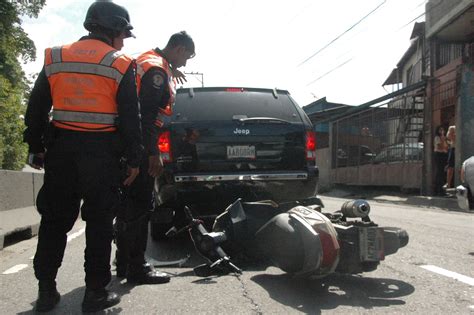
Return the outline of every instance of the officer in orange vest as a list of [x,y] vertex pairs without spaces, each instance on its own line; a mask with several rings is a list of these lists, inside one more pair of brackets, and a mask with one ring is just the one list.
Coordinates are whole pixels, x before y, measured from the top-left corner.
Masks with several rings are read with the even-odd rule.
[[[72,229],[80,210],[82,218],[86,223],[85,276],[86,289],[82,305],[83,312],[93,312],[108,308],[120,302],[119,295],[104,289],[111,279],[110,263],[113,220],[119,201],[119,188],[121,184],[130,185],[139,173],[139,164],[143,150],[141,135],[133,59],[119,52],[126,37],[133,37],[129,14],[126,9],[113,2],[94,2],[88,9],[84,25],[90,34],[71,44],[46,49],[44,66],[37,79],[31,94],[25,118],[26,128],[23,140],[29,144],[30,166],[45,169],[44,183],[37,197],[37,208],[41,215],[37,249],[34,259],[35,276],[39,281],[39,292],[35,310],[42,312],[52,310],[60,300],[55,280],[64,255],[68,232]],[[120,159],[121,155],[126,155],[128,166],[127,178],[120,178]]]
[[119,210],[116,223],[117,233],[116,239],[117,249],[116,256],[117,276],[127,276],[127,282],[138,284],[155,284],[168,282],[170,278],[167,274],[153,269],[146,261],[144,256],[147,244],[149,215],[153,207],[153,196],[154,178],[160,174],[162,166],[158,151],[156,146],[158,130],[163,124],[163,118],[172,114],[172,108],[175,98],[175,80],[178,79],[182,83],[185,78],[183,74],[177,69],[186,65],[186,61],[195,56],[195,49],[193,40],[186,32],[182,31],[171,36],[166,46],[163,50],[156,48],[144,53],[137,58],[137,83],[142,123],[143,143],[146,150],[140,166],[140,173],[136,180],[130,187],[123,207]]

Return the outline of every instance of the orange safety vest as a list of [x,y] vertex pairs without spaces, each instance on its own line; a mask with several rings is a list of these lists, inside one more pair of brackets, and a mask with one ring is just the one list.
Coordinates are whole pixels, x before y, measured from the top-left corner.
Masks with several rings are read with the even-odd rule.
[[154,50],[150,50],[140,55],[136,60],[137,64],[137,83],[138,95],[140,95],[141,83],[143,77],[148,70],[153,67],[157,67],[164,70],[168,77],[168,87],[170,95],[167,103],[164,107],[160,107],[158,114],[155,120],[155,126],[162,127],[164,123],[163,120],[164,116],[171,116],[176,94],[176,84],[173,77],[170,65],[166,59]]
[[118,112],[116,97],[118,88],[123,76],[132,62],[131,58],[119,52],[114,48],[99,40],[87,39],[60,47],[46,48],[45,53],[45,72],[50,85],[53,104],[52,123],[59,128],[82,131],[111,132],[116,130]]

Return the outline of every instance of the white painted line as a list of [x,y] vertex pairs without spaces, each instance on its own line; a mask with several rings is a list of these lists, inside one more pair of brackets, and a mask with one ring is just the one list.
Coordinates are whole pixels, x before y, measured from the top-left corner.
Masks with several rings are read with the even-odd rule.
[[433,272],[436,273],[452,278],[467,284],[474,286],[474,278],[473,278],[454,272],[435,266],[431,265],[422,265],[424,266],[420,266],[420,267]]
[[[85,232],[85,228],[83,228],[78,231],[69,235],[68,234],[67,242],[68,242],[76,238],[81,235]],[[29,257],[30,260],[33,260],[34,258],[34,256]]]
[[84,233],[85,232],[85,228],[83,228],[78,231],[69,235],[68,234],[67,241],[68,242],[69,242],[74,239],[78,237]]
[[23,269],[27,268],[29,266],[26,264],[20,264],[15,266],[14,266],[10,268],[2,273],[4,275],[16,273],[22,270]]
[[[7,274],[11,274],[16,273],[28,267],[28,265],[26,264],[21,264],[14,266],[7,270],[2,273],[2,274],[6,275]],[[83,228],[78,231],[67,236],[67,242],[69,242],[74,239],[78,237],[84,233],[85,232],[85,228]],[[34,256],[33,256],[28,259],[33,260],[34,258]]]

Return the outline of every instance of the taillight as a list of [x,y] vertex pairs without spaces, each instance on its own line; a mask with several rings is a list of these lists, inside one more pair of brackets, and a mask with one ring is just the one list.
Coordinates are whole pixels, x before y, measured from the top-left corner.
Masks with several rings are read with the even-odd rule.
[[226,88],[225,91],[228,92],[243,92],[245,91],[244,88]]
[[172,161],[171,148],[171,144],[170,131],[165,131],[159,135],[158,141],[157,145],[163,162],[170,162]]
[[307,131],[306,134],[306,144],[305,148],[306,154],[306,159],[309,160],[315,160],[316,156],[316,135],[314,131]]

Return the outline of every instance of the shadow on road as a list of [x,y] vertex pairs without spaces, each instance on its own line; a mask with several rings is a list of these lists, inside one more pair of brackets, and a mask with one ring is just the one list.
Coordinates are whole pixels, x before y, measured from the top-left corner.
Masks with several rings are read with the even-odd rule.
[[373,278],[350,275],[341,275],[335,274],[323,279],[315,280],[307,280],[295,279],[288,275],[279,275],[259,274],[250,279],[255,282],[267,290],[271,298],[280,303],[292,307],[297,310],[305,313],[316,314],[320,314],[324,310],[332,310],[342,305],[363,307],[368,310],[380,307],[387,307],[395,305],[404,305],[405,301],[396,298],[412,294],[416,290],[413,286],[405,282],[399,280],[380,278]]
[[337,186],[333,190],[322,193],[320,195],[324,203],[324,197],[331,197],[349,199],[365,199],[369,201],[374,201],[378,202],[404,206],[411,206],[430,209],[435,208],[461,212],[470,212],[459,208],[455,194],[451,193],[444,196],[423,196],[415,191],[400,191],[400,189],[396,187],[388,188],[390,187],[362,186],[347,186],[341,187]]
[[[79,287],[67,293],[60,292],[61,294],[61,299],[58,305],[51,311],[47,313],[52,315],[75,314],[94,314],[109,315],[118,314],[122,313],[122,307],[114,307],[101,311],[93,313],[83,313],[81,309],[81,305],[82,301],[84,295],[85,287]],[[24,315],[47,314],[45,313],[39,313],[34,310],[35,302],[37,301],[31,301],[32,309],[28,311],[22,312],[17,313],[17,315]],[[116,286],[113,290],[117,292],[123,297],[127,290],[127,287],[119,291]],[[113,282],[118,281],[114,278],[112,281],[111,286],[115,286]]]

